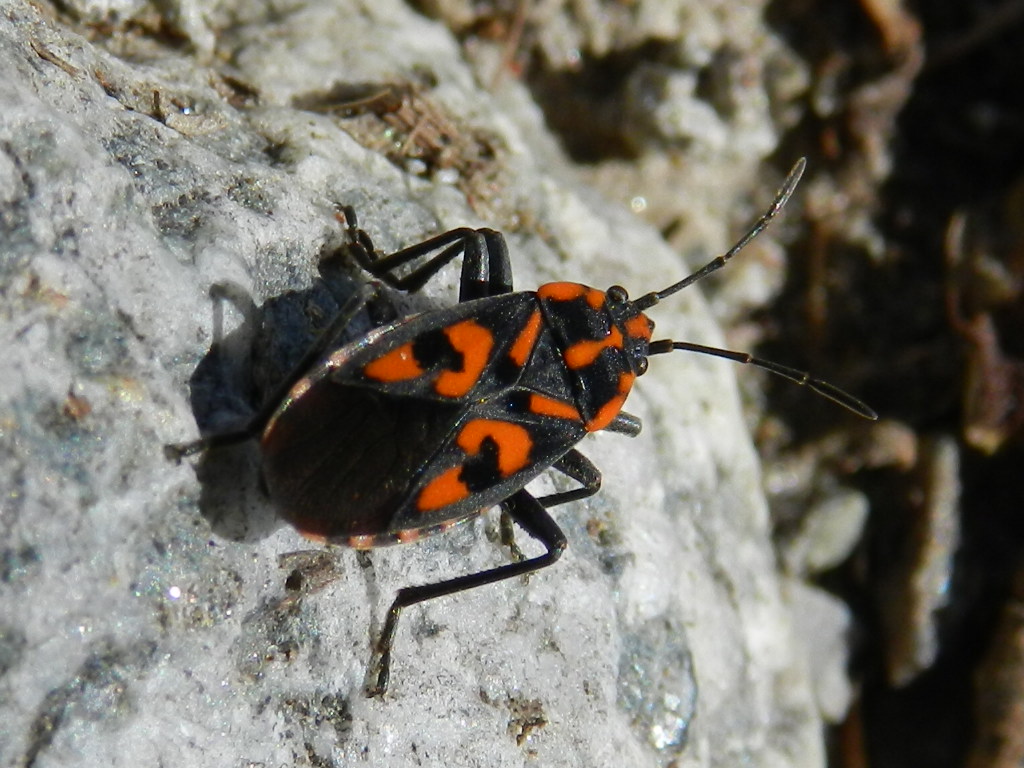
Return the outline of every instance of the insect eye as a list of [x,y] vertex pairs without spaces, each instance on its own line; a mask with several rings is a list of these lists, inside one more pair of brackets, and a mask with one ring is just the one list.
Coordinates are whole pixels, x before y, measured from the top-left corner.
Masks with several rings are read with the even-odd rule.
[[609,300],[614,303],[626,303],[628,300],[628,293],[622,286],[614,285],[607,290],[606,294]]
[[645,357],[639,360],[636,367],[636,372],[638,376],[642,376],[646,373],[648,369],[649,363],[648,359]]

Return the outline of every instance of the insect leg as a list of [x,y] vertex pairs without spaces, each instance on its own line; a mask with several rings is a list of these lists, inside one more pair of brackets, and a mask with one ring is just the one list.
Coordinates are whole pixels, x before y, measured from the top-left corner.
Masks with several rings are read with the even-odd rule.
[[503,506],[501,507],[499,519],[499,539],[502,545],[509,548],[511,559],[515,562],[520,562],[525,561],[526,557],[517,543],[513,519]]
[[380,696],[386,692],[390,675],[391,653],[399,618],[403,609],[417,603],[527,574],[548,566],[558,560],[567,544],[564,534],[540,502],[523,489],[503,502],[502,506],[514,520],[545,546],[545,553],[526,560],[432,584],[404,588],[399,591],[388,612],[384,627],[376,646],[376,658],[369,671],[370,682],[367,687],[367,695]]
[[640,418],[625,412],[620,412],[604,429],[607,431],[622,434],[631,437],[635,437],[640,434],[642,427],[642,423]]
[[[580,483],[582,487],[568,491],[555,493],[540,497],[537,501],[546,508],[587,498],[597,493],[601,486],[602,476],[599,470],[578,450],[573,449],[550,466]],[[502,507],[500,526],[501,543],[510,549],[514,561],[520,561],[525,559],[515,540],[512,516]]]
[[[455,229],[387,255],[380,254],[375,248],[369,235],[358,227],[356,215],[351,207],[343,207],[343,212],[347,222],[350,241],[347,247],[349,252],[362,268],[393,288],[410,292],[418,290],[447,264],[460,255],[464,255],[466,262],[471,262],[469,267],[464,262],[463,273],[468,269],[471,274],[484,271],[485,267],[477,266],[482,263],[486,248],[484,232],[468,228]],[[396,274],[395,270],[419,258],[430,256],[426,262],[401,276]]]
[[474,254],[471,260],[468,248],[463,265],[460,282],[460,302],[508,293],[513,290],[513,285],[509,253],[503,234],[489,229],[476,230],[482,237],[486,260],[483,258],[484,254]]
[[295,384],[315,362],[319,360],[353,318],[372,297],[378,289],[371,284],[360,287],[341,308],[335,317],[298,364],[245,426],[240,429],[210,435],[191,442],[164,445],[164,454],[169,459],[175,461],[208,449],[244,442],[260,434],[273,414]]
[[[459,256],[464,256],[460,282],[460,302],[511,292],[512,282],[510,259],[504,238],[499,232],[489,229],[456,228],[388,255],[381,255],[376,250],[369,235],[358,227],[355,211],[347,206],[343,210],[348,226],[350,241],[348,250],[363,268],[392,287],[406,291],[417,291],[447,264]],[[402,276],[395,275],[395,270],[419,258],[429,256],[427,261]]]
[[537,500],[546,508],[590,497],[597,493],[601,487],[602,477],[601,473],[593,463],[577,450],[573,449],[558,460],[552,463],[551,467],[561,472],[579,483],[582,487],[567,491],[546,495]]

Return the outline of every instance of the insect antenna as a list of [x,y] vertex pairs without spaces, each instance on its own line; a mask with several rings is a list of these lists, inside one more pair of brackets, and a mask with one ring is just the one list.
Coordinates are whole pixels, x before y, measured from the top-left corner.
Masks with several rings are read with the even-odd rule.
[[800,158],[793,166],[768,209],[753,225],[728,251],[709,262],[695,272],[678,282],[662,290],[649,293],[638,298],[633,303],[636,308],[642,311],[656,304],[665,298],[702,279],[722,267],[765,229],[786,204],[797,186],[806,167],[806,158]]
[[866,419],[877,420],[878,416],[876,412],[861,400],[830,383],[814,376],[807,372],[753,356],[748,353],[729,350],[687,342],[668,340],[652,341],[648,349],[648,355],[661,354],[677,350],[690,351],[722,358],[743,364],[749,364],[775,374],[801,386],[805,386],[817,394]]
[[[877,413],[859,399],[830,383],[808,373],[745,353],[706,346],[694,343],[660,339],[649,344],[648,355],[661,354],[676,350],[685,350],[727,359],[743,364],[752,365],[806,387],[819,395],[864,418],[874,420],[878,418]],[[643,295],[634,301],[633,306],[642,311],[720,269],[765,229],[785,206],[800,180],[806,167],[806,159],[800,157],[791,169],[768,209],[728,251],[712,260],[688,276],[664,289]]]

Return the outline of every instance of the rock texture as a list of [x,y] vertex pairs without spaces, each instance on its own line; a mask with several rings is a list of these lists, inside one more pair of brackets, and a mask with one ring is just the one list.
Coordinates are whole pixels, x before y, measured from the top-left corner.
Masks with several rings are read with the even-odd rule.
[[[352,551],[319,552],[275,518],[260,493],[253,449],[174,466],[161,446],[245,420],[267,379],[297,355],[334,304],[317,275],[318,260],[344,241],[334,205],[350,204],[385,251],[456,225],[495,226],[507,232],[519,288],[558,278],[627,286],[635,295],[678,280],[688,267],[653,229],[595,193],[548,132],[529,91],[511,75],[486,84],[448,28],[396,1],[310,2],[283,5],[167,3],[162,17],[140,3],[62,3],[60,16],[14,1],[0,13],[0,323],[4,349],[0,388],[0,721],[0,764],[16,766],[226,765],[703,766],[817,766],[823,764],[819,715],[780,593],[755,455],[739,412],[732,369],[724,362],[679,355],[655,359],[627,406],[646,423],[638,439],[602,434],[581,446],[605,474],[599,496],[555,511],[571,543],[561,563],[527,580],[477,590],[410,609],[398,633],[391,691],[383,701],[362,695],[370,646],[395,589],[505,562],[493,513],[444,536],[359,557]],[[774,144],[763,125],[756,141],[704,153],[687,166],[689,179],[712,178],[715,158],[732,169],[709,201],[698,196],[688,227],[719,239],[690,242],[694,259],[708,257],[747,216],[725,213],[755,192],[751,171]],[[712,344],[720,337],[695,289],[652,311],[663,334]],[[730,14],[697,2],[704,36],[686,39],[687,50],[724,49]],[[446,270],[419,299],[394,298],[400,308],[452,302],[457,271]],[[638,4],[668,14],[698,13],[681,2]],[[653,105],[658,119],[690,124],[666,102]],[[717,121],[740,136],[751,111]],[[356,268],[342,268],[341,285],[361,278]],[[700,100],[691,88],[677,109]]]

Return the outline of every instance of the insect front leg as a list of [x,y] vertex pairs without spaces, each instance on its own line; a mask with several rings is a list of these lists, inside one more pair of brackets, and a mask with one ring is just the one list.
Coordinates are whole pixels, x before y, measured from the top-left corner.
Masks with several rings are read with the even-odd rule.
[[509,253],[504,235],[488,228],[475,231],[482,237],[483,254],[470,259],[469,255],[464,259],[460,282],[460,302],[509,293],[513,291],[513,283]]
[[539,498],[538,502],[547,508],[587,498],[594,495],[600,490],[602,479],[601,473],[593,463],[577,450],[573,449],[552,464],[551,468],[557,470],[580,483],[581,487],[567,491],[547,495]]
[[642,423],[640,418],[625,412],[620,412],[604,429],[609,432],[613,432],[631,437],[635,437],[639,435],[642,429]]
[[567,544],[564,534],[540,502],[525,490],[520,490],[502,503],[502,508],[507,511],[511,518],[544,545],[546,551],[539,556],[484,571],[447,580],[433,584],[403,588],[398,593],[388,612],[384,627],[376,647],[376,657],[369,670],[369,682],[366,689],[369,696],[382,696],[387,690],[390,676],[391,654],[399,619],[404,608],[418,603],[534,572],[557,562]]
[[[463,228],[454,229],[387,255],[378,253],[368,233],[358,227],[356,215],[352,207],[343,207],[343,211],[348,227],[350,241],[348,250],[362,268],[393,288],[410,292],[419,290],[448,263],[461,255],[463,259],[460,281],[460,302],[507,293],[513,290],[510,259],[503,235],[495,230]],[[430,257],[423,263],[400,276],[394,271],[422,257]]]

